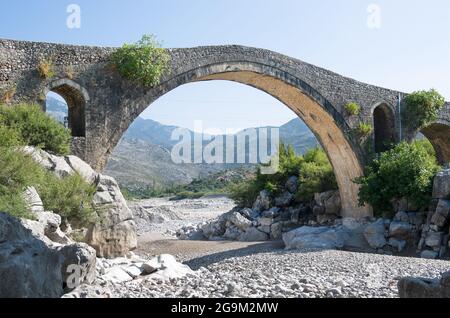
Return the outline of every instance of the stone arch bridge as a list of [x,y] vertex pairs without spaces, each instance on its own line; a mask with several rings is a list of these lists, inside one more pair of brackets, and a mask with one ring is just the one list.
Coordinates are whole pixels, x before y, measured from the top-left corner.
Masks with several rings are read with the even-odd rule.
[[[8,103],[28,102],[44,104],[46,93],[52,90],[66,99],[69,109],[69,125],[72,131],[72,152],[85,160],[98,170],[103,169],[109,156],[123,134],[140,113],[161,96],[181,85],[195,81],[226,80],[242,83],[264,91],[282,102],[299,116],[312,130],[327,153],[333,166],[340,190],[343,206],[343,216],[362,217],[372,214],[370,208],[358,206],[357,198],[358,187],[352,180],[362,174],[364,165],[373,153],[382,151],[389,144],[414,137],[417,131],[408,131],[407,125],[400,120],[404,107],[402,100],[404,93],[362,83],[290,57],[266,50],[240,46],[215,46],[180,49],[169,49],[171,60],[170,71],[163,78],[160,85],[152,88],[146,88],[122,78],[110,67],[109,57],[115,48],[76,46],[8,40],[0,40],[0,90],[4,96],[9,93]],[[434,146],[441,162],[450,162],[450,106],[448,102],[436,121],[422,131]],[[38,64],[44,60],[52,60],[56,74],[50,78],[42,78],[38,71]],[[362,137],[356,131],[361,122],[372,124],[374,130],[371,136]],[[360,115],[349,115],[344,106],[350,102],[357,102],[361,107]]]

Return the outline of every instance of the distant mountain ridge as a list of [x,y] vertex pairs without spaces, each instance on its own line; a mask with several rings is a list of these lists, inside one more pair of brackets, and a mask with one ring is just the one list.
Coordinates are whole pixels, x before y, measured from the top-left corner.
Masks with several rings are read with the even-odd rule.
[[[115,177],[121,185],[132,187],[167,187],[190,183],[194,178],[204,177],[224,170],[242,167],[242,164],[176,164],[171,161],[171,148],[180,141],[171,139],[173,131],[179,127],[162,124],[154,120],[138,117],[128,129],[111,155],[104,173]],[[283,143],[292,145],[298,154],[302,154],[311,148],[316,147],[318,143],[314,135],[303,121],[302,122],[298,117],[279,127],[280,138]],[[63,123],[68,107],[62,102],[50,96],[47,100],[47,112]],[[190,131],[191,137],[198,133]],[[257,129],[273,127],[254,127]],[[254,166],[245,163],[245,167]],[[204,141],[205,145],[210,141]]]

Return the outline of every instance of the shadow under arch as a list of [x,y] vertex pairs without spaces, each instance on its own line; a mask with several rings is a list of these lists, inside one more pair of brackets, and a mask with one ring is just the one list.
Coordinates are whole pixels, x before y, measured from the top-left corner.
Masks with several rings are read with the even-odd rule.
[[224,80],[236,82],[256,88],[276,98],[292,110],[302,119],[315,135],[326,152],[333,167],[339,188],[342,202],[342,216],[359,218],[372,215],[372,209],[367,206],[359,207],[358,198],[359,186],[353,182],[355,178],[359,177],[364,173],[360,159],[361,150],[346,135],[350,130],[345,121],[335,107],[313,88],[302,80],[286,72],[267,65],[258,63],[237,61],[238,62],[225,62],[197,67],[178,74],[173,74],[158,86],[152,89],[142,98],[134,101],[129,110],[131,116],[123,121],[120,129],[116,129],[110,139],[108,153],[112,151],[132,122],[150,105],[160,97],[172,90],[184,84],[203,81]]
[[71,131],[73,137],[77,137],[86,138],[86,108],[89,101],[89,94],[85,89],[75,82],[69,79],[60,79],[50,83],[45,89],[44,93],[46,95],[50,92],[58,93],[66,102],[68,107],[68,127]]
[[384,152],[390,149],[396,142],[396,125],[395,114],[391,107],[385,102],[376,104],[372,111],[374,133],[373,131],[374,145],[374,149],[375,153],[379,153]]

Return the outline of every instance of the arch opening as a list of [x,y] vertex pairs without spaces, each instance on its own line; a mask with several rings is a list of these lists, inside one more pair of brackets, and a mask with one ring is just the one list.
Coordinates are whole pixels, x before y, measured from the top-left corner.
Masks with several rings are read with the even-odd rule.
[[[50,92],[59,95],[64,100],[67,105],[66,114],[63,119],[65,126],[71,130],[72,137],[86,137],[86,104],[88,100],[87,94],[82,91],[81,87],[77,87],[78,85],[67,80],[63,80],[53,83],[47,90],[47,99],[46,112],[48,105],[48,96]],[[55,110],[59,112],[62,110]]]
[[235,66],[225,63],[218,64],[201,67],[174,77],[163,84],[155,95],[155,90],[149,93],[132,112],[134,115],[123,126],[121,131],[116,130],[111,138],[115,141],[107,151],[111,152],[124,132],[135,118],[153,102],[166,93],[184,84],[201,81],[223,80],[236,82],[256,88],[278,99],[300,117],[312,131],[327,154],[335,173],[342,201],[342,216],[359,218],[373,215],[370,207],[366,206],[360,207],[358,200],[359,185],[353,183],[355,179],[363,174],[362,166],[358,158],[358,150],[354,148],[345,134],[345,123],[341,122],[337,111],[318,93],[304,83],[288,74],[275,70],[269,70],[263,66],[255,64],[238,62]]
[[444,165],[450,165],[450,126],[446,124],[442,123],[434,123],[424,128],[420,131],[431,143],[436,153],[436,156],[439,164]]
[[374,147],[375,153],[379,153],[384,152],[388,150],[394,145],[396,140],[395,135],[395,117],[393,112],[391,108],[386,104],[382,103],[375,108],[373,112],[374,136]]

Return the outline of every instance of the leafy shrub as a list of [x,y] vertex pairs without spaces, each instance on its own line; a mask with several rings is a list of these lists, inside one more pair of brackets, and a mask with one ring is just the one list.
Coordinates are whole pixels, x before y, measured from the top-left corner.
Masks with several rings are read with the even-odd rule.
[[39,147],[45,150],[59,154],[68,154],[70,150],[70,142],[71,136],[70,131],[48,115],[42,112],[40,106],[36,105],[29,105],[23,104],[14,106],[0,106],[0,124],[10,129],[15,130],[24,144]]
[[20,135],[18,131],[9,127],[5,126],[1,124],[1,117],[0,119],[0,149],[5,148],[13,147],[16,146],[21,145],[24,143],[23,142]]
[[43,78],[47,79],[51,78],[55,76],[55,73],[53,63],[50,59],[44,59],[46,60],[41,60],[38,65],[38,69],[39,75]]
[[359,200],[361,205],[368,203],[374,207],[376,213],[389,216],[393,215],[392,199],[406,198],[416,206],[421,207],[426,207],[431,197],[433,178],[439,167],[436,162],[436,158],[432,156],[423,142],[418,142],[410,143],[403,142],[387,152],[382,153],[379,159],[373,160],[367,168],[365,176],[359,178],[355,181],[361,185],[359,193]]
[[345,104],[345,108],[348,114],[354,116],[359,115],[361,107],[357,103],[353,102],[352,102]]
[[125,44],[111,55],[111,60],[121,76],[127,79],[138,81],[145,86],[155,86],[159,84],[162,76],[168,69],[168,65],[170,60],[170,56],[165,49],[161,48],[159,43],[155,39],[154,35],[144,35],[141,40],[134,44]]
[[48,210],[60,215],[63,219],[68,220],[72,225],[79,226],[83,226],[95,221],[96,215],[91,203],[96,189],[96,187],[88,183],[78,174],[76,174],[60,179],[53,175],[47,175],[45,183],[38,186],[38,191],[43,201],[46,210]]
[[316,148],[306,153],[304,157],[304,161],[301,166],[299,172],[299,187],[296,196],[297,201],[307,202],[313,199],[315,193],[319,193],[331,190],[336,190],[338,187],[335,177],[332,165],[330,163],[324,151],[318,148]]
[[26,205],[23,198],[23,193],[28,186],[35,186],[43,202],[45,209],[61,215],[62,218],[69,221],[72,225],[85,225],[94,220],[94,212],[92,208],[92,197],[95,191],[95,187],[85,182],[83,178],[77,174],[61,179],[57,177],[52,173],[46,170],[33,161],[29,155],[16,151],[11,148],[2,148],[0,152],[0,211],[4,211],[18,217],[29,218],[33,218],[33,215],[27,212]]
[[357,128],[357,132],[359,136],[364,137],[368,136],[372,133],[373,129],[372,125],[368,123],[360,123]]
[[428,91],[420,91],[414,92],[407,96],[406,96],[404,100],[406,104],[406,112],[404,112],[404,119],[407,125],[412,128],[417,129],[423,128],[436,119],[439,111],[445,104],[445,100],[443,96],[439,94],[436,90],[432,89]]
[[318,148],[310,150],[302,156],[297,156],[291,146],[286,147],[281,144],[279,152],[279,159],[280,164],[278,173],[271,175],[260,174],[260,167],[254,179],[234,185],[230,187],[230,197],[234,200],[241,206],[251,207],[261,190],[268,190],[274,197],[285,189],[285,184],[289,177],[294,176],[299,177],[299,185],[295,200],[303,202],[310,201],[316,192],[322,192],[337,189],[337,185],[332,167],[328,160],[328,158],[324,151]]
[[229,197],[236,202],[237,205],[241,207],[252,207],[254,202],[262,189],[258,184],[257,180],[255,179],[244,182],[233,184],[229,186]]

